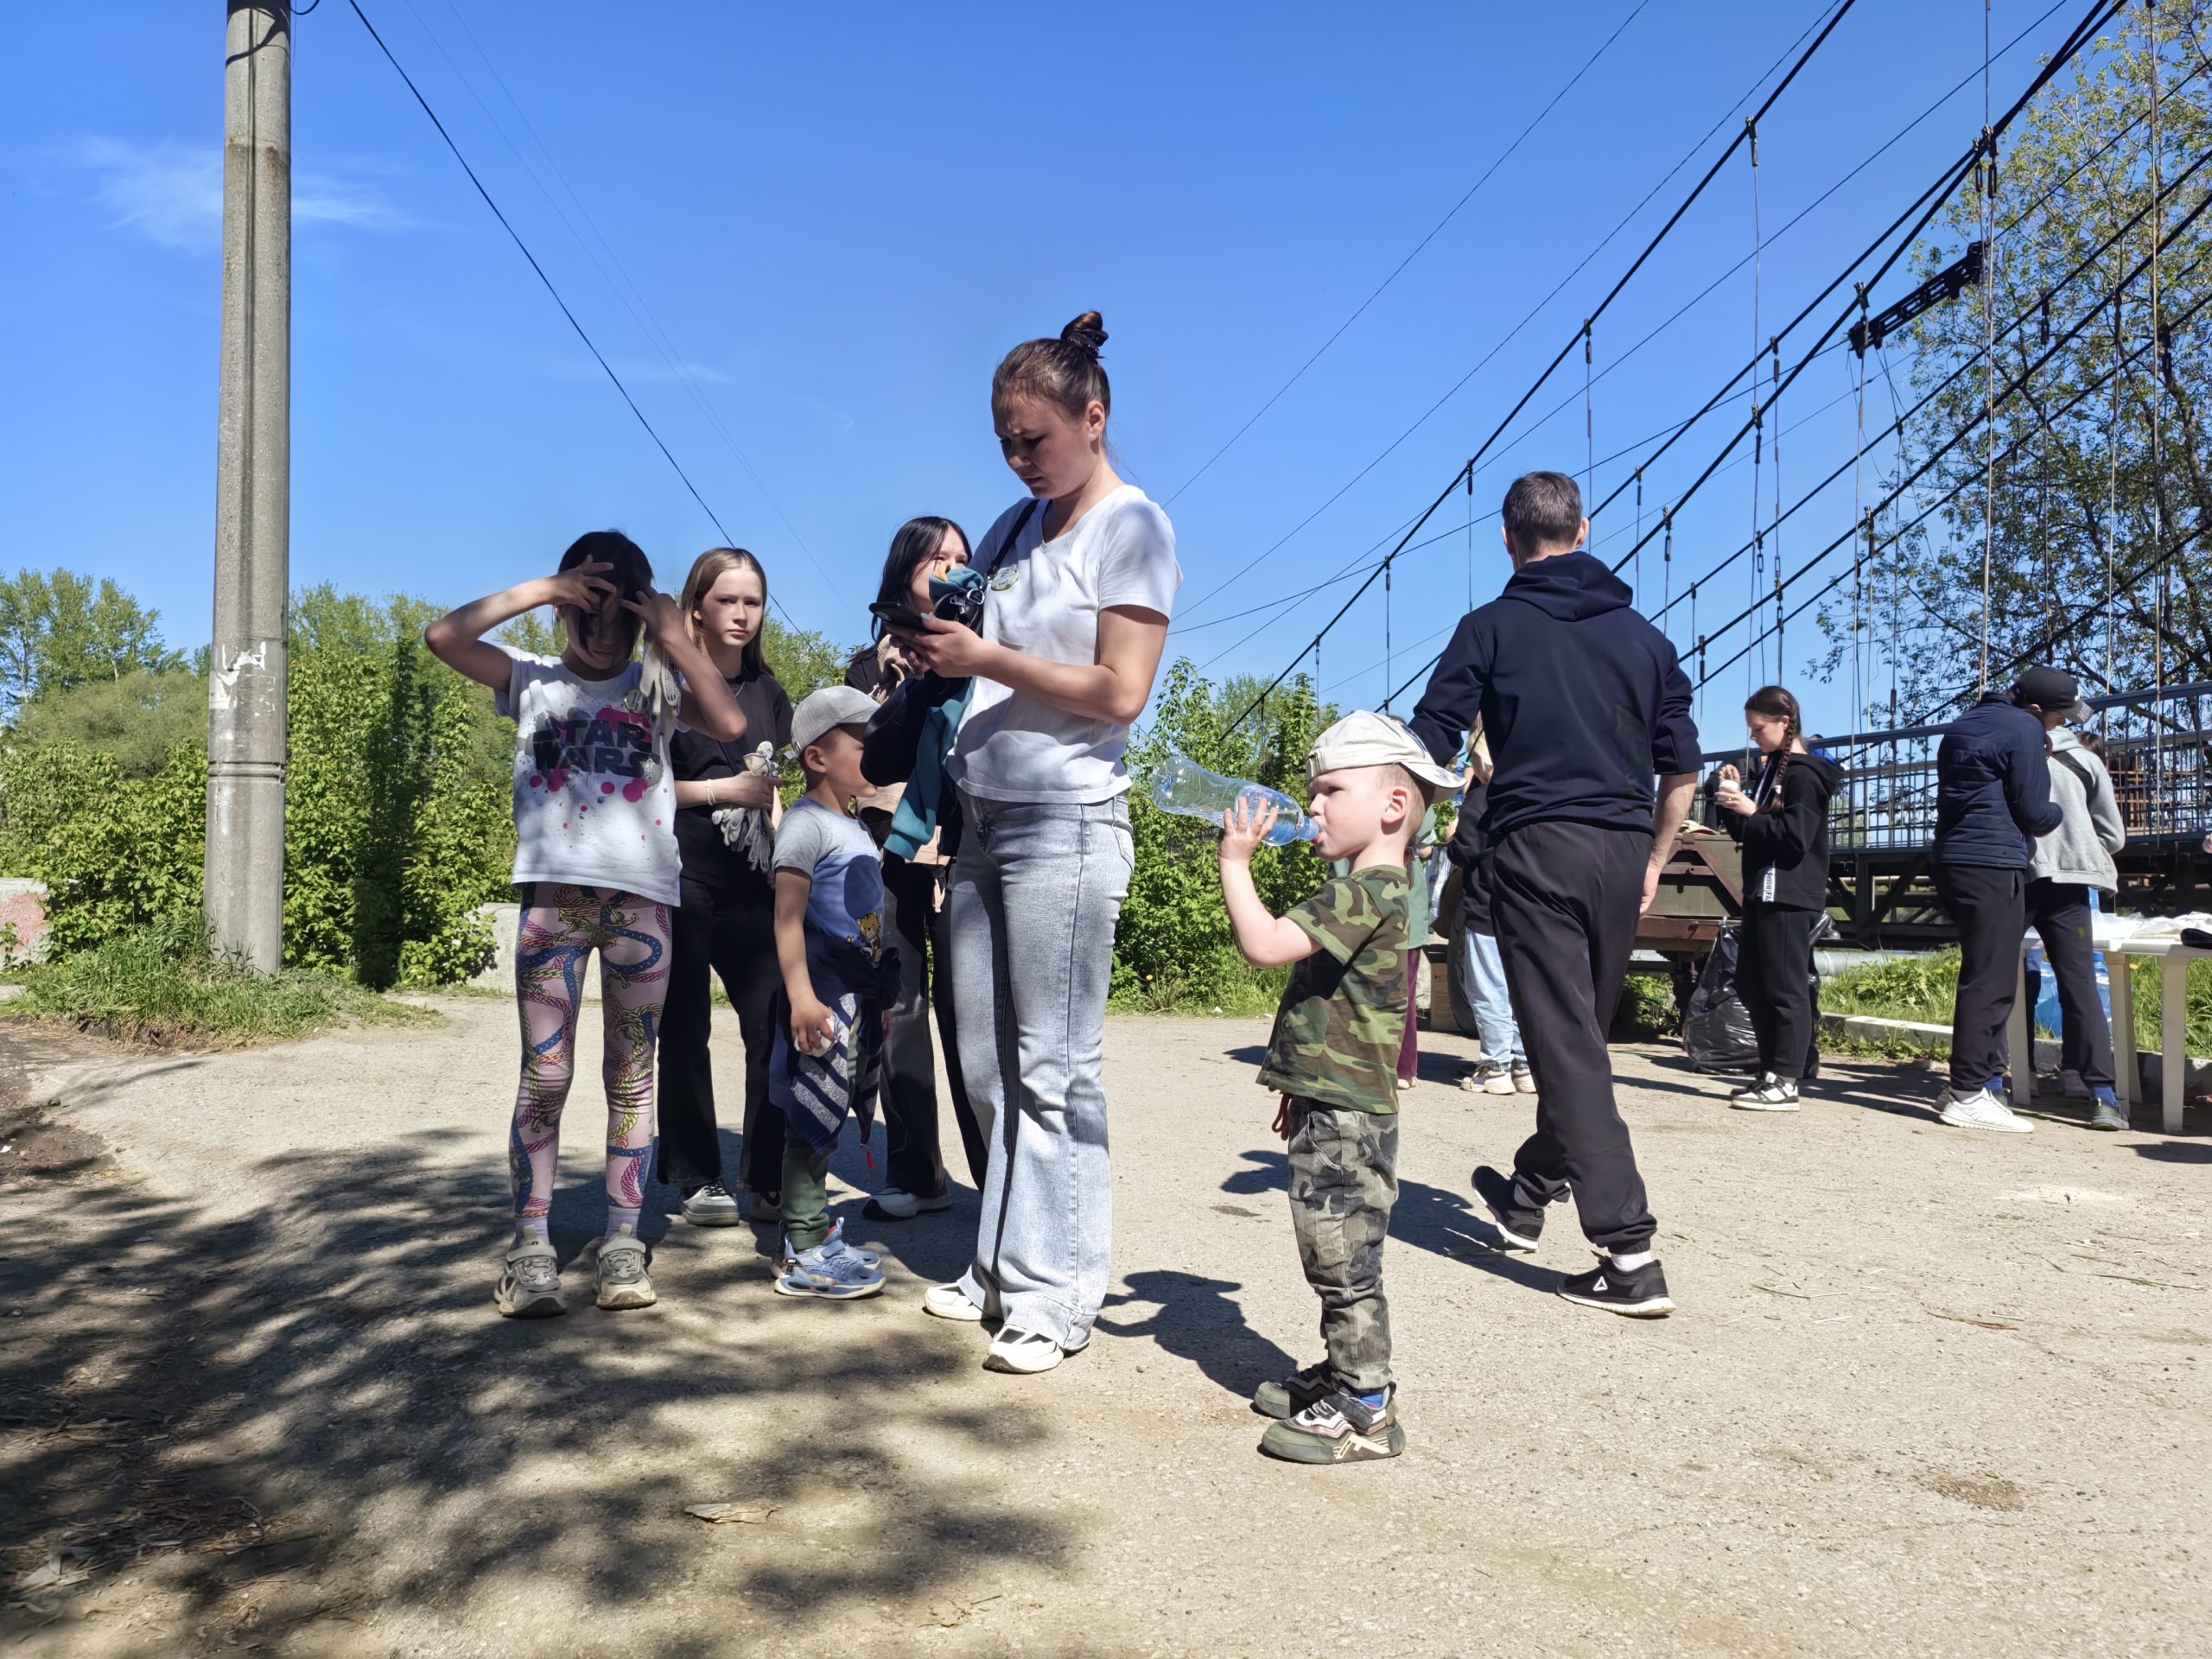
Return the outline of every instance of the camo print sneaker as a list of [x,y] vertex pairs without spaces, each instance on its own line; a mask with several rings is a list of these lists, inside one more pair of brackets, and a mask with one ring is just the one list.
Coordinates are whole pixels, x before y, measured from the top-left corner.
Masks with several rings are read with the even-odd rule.
[[1333,1374],[1325,1360],[1301,1369],[1286,1379],[1261,1383],[1253,1399],[1254,1409],[1265,1416],[1280,1421],[1289,1419],[1329,1395],[1333,1389]]
[[602,1240],[597,1249],[596,1275],[596,1305],[603,1310],[616,1311],[652,1306],[658,1299],[647,1273],[647,1249],[626,1226],[614,1237]]
[[1264,1453],[1280,1459],[1306,1464],[1325,1465],[1393,1458],[1403,1452],[1406,1440],[1395,1417],[1395,1391],[1394,1387],[1382,1407],[1374,1408],[1348,1393],[1334,1392],[1315,1401],[1288,1420],[1270,1424],[1259,1446]]
[[1542,1207],[1527,1205],[1522,1199],[1516,1179],[1486,1166],[1478,1167],[1472,1173],[1472,1186],[1501,1235],[1505,1250],[1521,1253],[1534,1252],[1538,1247],[1544,1220]]
[[495,1287],[495,1306],[504,1317],[525,1319],[563,1314],[566,1310],[556,1253],[550,1244],[534,1242],[515,1246],[506,1253],[502,1274]]

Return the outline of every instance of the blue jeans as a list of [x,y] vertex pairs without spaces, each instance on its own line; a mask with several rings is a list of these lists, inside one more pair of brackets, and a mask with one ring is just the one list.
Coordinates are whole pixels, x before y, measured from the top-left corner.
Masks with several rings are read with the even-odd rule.
[[1464,932],[1463,981],[1475,1013],[1484,1058],[1522,1068],[1527,1063],[1518,1027],[1515,1020],[1497,939],[1470,931]]
[[988,801],[963,794],[966,825],[947,898],[958,1041],[964,1080],[988,1149],[976,1252],[959,1286],[970,1300],[1012,1328],[1045,1334],[1069,1350],[1085,1345],[1108,1287],[1111,1233],[1111,1184],[1103,1070],[1103,1026],[1116,922],[1134,869],[1126,799],[1076,804]]

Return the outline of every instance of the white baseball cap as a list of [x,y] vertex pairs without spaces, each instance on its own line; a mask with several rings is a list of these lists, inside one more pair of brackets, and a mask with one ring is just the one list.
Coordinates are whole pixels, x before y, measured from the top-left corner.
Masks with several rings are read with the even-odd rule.
[[1458,789],[1459,775],[1434,762],[1423,745],[1394,716],[1359,709],[1343,717],[1316,738],[1306,763],[1308,782],[1324,772],[1346,768],[1391,765],[1400,766],[1433,787],[1447,791]]
[[817,742],[833,728],[850,725],[865,725],[876,711],[879,704],[865,693],[848,686],[832,686],[816,690],[801,701],[792,715],[791,741],[794,753],[802,755],[806,747]]

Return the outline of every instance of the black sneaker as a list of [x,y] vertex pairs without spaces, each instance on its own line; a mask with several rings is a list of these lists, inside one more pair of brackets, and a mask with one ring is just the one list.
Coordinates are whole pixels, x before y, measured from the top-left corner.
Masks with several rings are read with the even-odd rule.
[[1515,1179],[1486,1166],[1477,1167],[1472,1175],[1472,1186],[1502,1237],[1505,1250],[1526,1254],[1537,1249],[1544,1218],[1541,1207],[1523,1205]]
[[1395,1418],[1395,1391],[1393,1388],[1382,1408],[1370,1408],[1349,1393],[1332,1393],[1313,1402],[1292,1418],[1269,1424],[1259,1447],[1266,1454],[1283,1460],[1317,1465],[1394,1458],[1404,1451],[1405,1436]]
[[2099,1131],[2124,1131],[2131,1126],[2125,1108],[2120,1106],[2113,1091],[2108,1089],[2100,1089],[2094,1093],[2093,1111],[2088,1127]]
[[1280,1421],[1289,1419],[1329,1395],[1333,1389],[1332,1375],[1326,1360],[1303,1368],[1284,1380],[1265,1382],[1258,1387],[1253,1400],[1253,1408],[1262,1415]]
[[1675,1310],[1659,1262],[1655,1260],[1634,1269],[1619,1268],[1605,1257],[1594,1270],[1567,1277],[1558,1287],[1558,1294],[1573,1303],[1637,1318],[1662,1318]]

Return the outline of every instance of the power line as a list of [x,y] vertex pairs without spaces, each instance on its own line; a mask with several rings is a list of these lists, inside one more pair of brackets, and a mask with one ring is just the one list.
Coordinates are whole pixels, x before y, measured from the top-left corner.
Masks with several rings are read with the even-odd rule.
[[[588,334],[530,248],[499,207],[433,108],[363,10],[359,0],[348,0],[348,4],[438,132],[477,192],[530,265],[575,333],[605,373],[629,410],[726,543],[734,545],[734,540],[633,398],[626,385]],[[779,602],[787,625],[798,626]]]
[[1166,498],[1165,505],[1172,504],[1210,470],[1305,374],[1364,313],[1441,232],[1599,60],[1630,24],[1647,9],[1651,0],[1639,0],[1637,4],[1584,64],[1547,103],[1435,225],[1285,382],[1207,461]]

